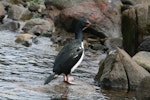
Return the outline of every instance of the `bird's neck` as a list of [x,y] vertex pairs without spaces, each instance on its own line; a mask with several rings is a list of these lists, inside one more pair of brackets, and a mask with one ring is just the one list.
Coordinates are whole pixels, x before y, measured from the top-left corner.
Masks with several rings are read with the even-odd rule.
[[82,29],[78,26],[76,26],[75,31],[75,39],[77,39],[83,41],[83,36]]

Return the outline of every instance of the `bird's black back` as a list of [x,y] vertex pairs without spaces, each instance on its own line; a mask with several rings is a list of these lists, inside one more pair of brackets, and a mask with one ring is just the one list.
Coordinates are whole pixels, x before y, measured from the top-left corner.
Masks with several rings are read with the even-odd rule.
[[54,65],[53,70],[56,74],[60,74],[63,73],[67,75],[68,74],[71,72],[71,68],[78,62],[81,57],[83,52],[83,48],[81,46],[81,42],[83,42],[77,39],[74,40],[64,46],[59,53],[56,58]]

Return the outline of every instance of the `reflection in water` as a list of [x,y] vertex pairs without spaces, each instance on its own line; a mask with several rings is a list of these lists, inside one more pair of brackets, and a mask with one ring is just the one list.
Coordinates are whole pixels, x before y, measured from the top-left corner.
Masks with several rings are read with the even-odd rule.
[[125,100],[136,100],[135,96],[135,92],[133,91],[128,92],[124,90],[102,90],[100,91],[112,100],[122,100],[120,99]]

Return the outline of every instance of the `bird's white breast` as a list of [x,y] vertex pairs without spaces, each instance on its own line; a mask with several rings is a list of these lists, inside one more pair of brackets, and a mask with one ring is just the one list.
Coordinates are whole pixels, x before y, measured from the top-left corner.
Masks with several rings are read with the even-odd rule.
[[[78,66],[79,66],[83,59],[84,55],[84,50],[83,51],[82,56],[81,57],[77,63],[75,64],[71,70],[72,73]],[[84,47],[84,43],[82,41],[81,46],[81,48],[84,49]]]

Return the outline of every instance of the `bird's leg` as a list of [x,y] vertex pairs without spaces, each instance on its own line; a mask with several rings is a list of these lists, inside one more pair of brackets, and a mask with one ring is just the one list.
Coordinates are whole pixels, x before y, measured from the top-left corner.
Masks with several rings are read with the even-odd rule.
[[69,76],[70,75],[65,75],[64,78],[64,82],[65,82],[72,85],[77,84],[71,81],[75,79],[74,78]]
[[68,81],[71,81],[75,79],[71,76],[69,75],[68,75],[67,76]]
[[68,82],[66,81],[68,80],[66,75],[64,75],[64,82]]

